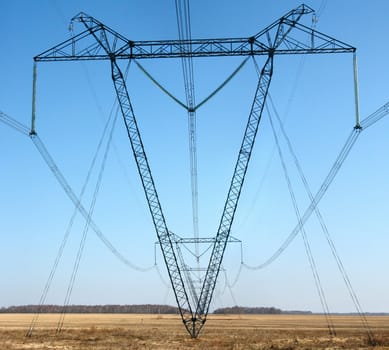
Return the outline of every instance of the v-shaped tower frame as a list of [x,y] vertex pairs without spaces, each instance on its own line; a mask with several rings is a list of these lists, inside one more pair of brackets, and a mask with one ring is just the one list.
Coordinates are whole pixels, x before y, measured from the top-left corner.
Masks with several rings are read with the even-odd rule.
[[[301,16],[315,12],[309,7],[303,4],[289,12],[255,35],[247,38],[209,39],[199,39],[188,41],[173,40],[153,41],[134,41],[126,38],[89,15],[81,13],[74,17],[71,22],[81,22],[87,29],[33,58],[35,62],[49,61],[108,60],[111,65],[112,78],[132,149],[151,215],[180,313],[184,324],[191,337],[197,337],[206,320],[223,257],[230,235],[231,228],[256,137],[273,72],[273,63],[275,55],[296,54],[342,53],[355,53],[356,49],[351,46],[299,23]],[[251,56],[265,55],[266,60],[262,68],[248,120],[217,232],[213,242],[213,248],[199,295],[193,295],[193,289],[185,282],[173,236],[169,231],[153,179],[123,74],[118,64],[118,60],[132,60],[156,58],[227,56]]]

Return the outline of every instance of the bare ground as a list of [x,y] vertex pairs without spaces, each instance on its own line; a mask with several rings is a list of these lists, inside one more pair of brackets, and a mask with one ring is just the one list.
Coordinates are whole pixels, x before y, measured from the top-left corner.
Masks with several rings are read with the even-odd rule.
[[80,349],[107,350],[111,349],[120,350],[151,349],[149,350],[180,349],[208,350],[225,349],[238,350],[281,349],[285,350],[300,349],[389,349],[389,316],[368,317],[368,321],[377,343],[375,347],[370,343],[366,331],[362,326],[359,318],[351,316],[334,316],[333,320],[337,331],[337,336],[329,336],[324,317],[312,315],[306,316],[283,315],[261,316],[246,315],[236,316],[210,316],[199,338],[191,339],[177,316],[169,315],[122,315],[118,314],[68,315],[65,320],[65,325],[61,333],[57,334],[55,330],[60,315],[50,314],[41,315],[31,337],[24,336],[34,315],[28,314],[0,314],[0,350],[30,349],[41,350],[57,349],[66,350]]

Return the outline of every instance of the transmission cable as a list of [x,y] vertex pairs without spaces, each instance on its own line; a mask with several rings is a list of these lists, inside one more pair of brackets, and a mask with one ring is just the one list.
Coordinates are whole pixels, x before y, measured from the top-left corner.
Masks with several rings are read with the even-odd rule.
[[[253,196],[250,204],[248,210],[246,210],[244,215],[240,221],[238,228],[242,228],[246,225],[249,218],[252,214],[254,208],[258,200],[260,193],[261,193],[266,180],[268,178],[269,174],[273,161],[276,150],[276,148],[274,144],[265,163],[264,170],[262,175],[260,179],[256,190]],[[256,60],[254,56],[251,56],[253,61],[254,66],[259,79],[261,75],[261,71]]]
[[[74,223],[75,218],[78,213],[78,209],[75,207],[71,217],[69,221],[68,226],[66,230],[53,265],[39,301],[37,313],[34,316],[32,320],[29,328],[27,332],[26,336],[31,336],[39,317],[41,312],[42,306],[45,302],[49,290],[60,260],[62,256],[68,239]],[[110,113],[104,128],[96,150],[90,166],[81,191],[79,197],[79,199],[81,202],[88,184],[99,153],[109,125],[111,121],[116,104],[116,99]],[[120,108],[116,107],[116,117]],[[128,65],[126,72],[127,73],[129,67]],[[112,141],[112,145],[115,146],[113,143]]]
[[242,261],[239,265],[239,268],[237,273],[234,279],[233,279],[231,284],[230,285],[231,288],[235,287],[235,286],[239,280],[241,275],[243,265]]
[[180,268],[182,272],[183,270],[184,275],[187,285],[189,288],[190,295],[192,299],[193,306],[197,305],[198,303],[198,295],[194,286],[194,285],[190,272],[186,263],[185,262],[180,245],[176,240],[175,245],[175,250],[181,263],[181,267]]
[[[360,134],[364,129],[369,127],[380,120],[384,117],[389,114],[389,101],[387,103],[360,122],[360,127],[354,127],[337,157],[334,163],[316,194],[314,195],[310,204],[301,217],[301,223],[304,225],[321,200],[343,164]],[[279,248],[267,259],[262,263],[256,266],[251,266],[244,263],[245,267],[252,270],[256,270],[264,268],[268,266],[280,256],[298,234],[298,224],[287,237]]]
[[226,282],[227,287],[229,291],[234,304],[234,305],[238,306],[238,304],[235,297],[232,289],[233,287],[229,282],[228,276],[225,269],[222,266],[222,270],[224,274]]
[[[227,288],[227,279],[226,279],[224,274],[223,273],[224,279],[224,281],[223,286],[219,286],[218,284],[218,288],[215,289],[215,298],[219,298],[219,299],[224,295]],[[220,284],[220,279],[218,281]]]
[[[186,103],[188,107],[188,121],[189,143],[190,170],[192,201],[192,210],[193,232],[195,239],[196,239],[195,248],[196,255],[199,255],[199,246],[198,242],[199,232],[198,205],[198,189],[197,166],[197,146],[196,123],[195,98],[194,75],[193,63],[192,56],[185,57],[182,55],[181,59],[186,99]],[[189,0],[175,0],[176,16],[180,43],[181,53],[186,51],[191,52],[191,24]],[[196,261],[199,265],[199,260]]]
[[37,133],[31,136],[32,140],[37,149],[59,183],[82,216],[84,217],[86,221],[90,220],[90,226],[97,236],[102,242],[111,252],[115,256],[126,265],[131,268],[135,270],[144,272],[149,271],[154,268],[154,266],[148,267],[141,267],[137,265],[130,261],[121,254],[113,245],[109,240],[102,232],[93,219],[89,219],[88,213],[60,170]]
[[29,128],[23,124],[19,122],[13,118],[4,113],[5,112],[0,111],[0,121],[1,121],[14,129],[19,132],[27,136],[29,135]]
[[230,75],[221,83],[218,87],[199,103],[193,108],[196,110],[206,103],[211,99],[227,85],[236,75],[243,67],[247,62],[249,60],[250,56],[248,56],[248,57],[244,59]]
[[307,235],[305,228],[302,224],[300,211],[297,202],[286,164],[283,153],[281,149],[278,137],[276,132],[271,114],[267,102],[265,106],[269,117],[269,119],[276,146],[281,163],[287,185],[292,202],[295,213],[298,223],[299,229],[302,235],[303,240],[305,249],[311,270],[322,307],[327,323],[330,335],[335,336],[336,334],[332,319],[331,319],[328,305],[322,285],[320,277],[318,273],[317,267],[311,248]]
[[[88,221],[88,213],[75,193],[60,170],[47,148],[37,133],[30,134],[28,127],[6,114],[0,111],[0,121],[1,121],[30,138],[38,151],[56,179],[74,205],[83,217]],[[92,229],[101,241],[111,252],[117,259],[132,269],[142,272],[146,272],[152,270],[155,266],[146,267],[142,267],[135,264],[122,255],[102,232],[95,222],[91,218],[90,224]]]
[[360,123],[360,129],[365,130],[380,120],[384,117],[389,114],[389,102],[385,104],[373,113],[367,117],[363,119]]
[[[62,241],[57,253],[56,257],[43,291],[41,296],[39,302],[38,310],[33,319],[27,332],[26,336],[31,336],[34,328],[41,312],[42,305],[44,305],[45,301],[53,279],[55,274],[60,260],[62,256],[67,242],[75,220],[76,216],[78,213],[78,209],[75,207],[72,214],[70,219]],[[86,177],[79,196],[79,200],[82,201],[94,167],[104,139],[110,122],[111,122],[113,109],[112,110],[104,128],[96,150],[94,155]]]
[[[316,209],[318,204],[326,192],[328,188],[336,176],[340,168],[346,159],[362,130],[363,130],[371,126],[389,114],[389,101],[377,110],[361,121],[360,126],[354,128],[350,134],[329,172],[315,196],[313,196],[311,192],[312,197],[311,202],[301,218],[301,223],[303,226],[312,213]],[[367,322],[367,320],[345,270],[342,261],[340,260],[335,247],[325,225],[323,227],[327,240],[350,294],[352,300],[361,319],[363,324],[367,331],[369,339],[372,344],[375,343],[373,335]],[[266,260],[262,264],[255,266],[250,266],[244,263],[243,265],[248,269],[255,270],[261,269],[267,266],[277,259],[293,240],[298,233],[299,224],[292,231],[280,247]],[[317,213],[318,217],[321,216],[320,212]],[[321,219],[320,222],[325,223]]]
[[[206,97],[199,103],[195,106],[193,108],[195,111],[206,103],[210,100],[228,84],[237,74],[244,66],[247,62],[251,56],[246,57],[230,75],[217,87]],[[162,85],[157,79],[152,76],[150,72],[146,70],[146,68],[142,65],[135,59],[135,63],[142,72],[163,92],[186,110],[189,110],[189,106],[181,101]]]
[[[350,152],[352,147],[355,143],[360,133],[361,129],[353,129],[340,152],[332,167],[323,182],[321,186],[308,207],[305,211],[301,218],[301,224],[304,225],[328,189],[338,172],[340,168]],[[297,225],[288,236],[280,247],[266,260],[261,264],[253,267],[246,264],[245,263],[245,267],[254,270],[261,269],[269,265],[280,256],[289,245],[294,239],[297,235],[299,231],[299,225]]]
[[[122,159],[119,152],[119,151],[114,139],[111,146],[117,163],[125,180],[132,191],[132,195],[138,204],[139,208],[142,205],[140,201],[139,197],[134,189],[134,184],[133,184]],[[90,90],[96,105],[99,111],[98,115],[103,119],[105,114],[100,104],[100,99],[97,94],[95,89],[87,66],[84,61],[79,61],[83,69],[85,77],[87,81]],[[129,59],[124,71],[124,79],[127,81],[131,64],[133,60]],[[117,111],[121,110],[117,102],[117,98],[115,96],[111,112],[112,113],[116,105]],[[144,218],[146,218],[146,214],[142,211]],[[149,217],[147,215],[147,222]]]
[[186,245],[187,244],[181,243],[182,245],[188,253],[197,259],[201,258],[203,256],[213,247],[213,243],[210,243],[201,253],[199,250],[199,255],[196,255],[191,248],[190,248]]
[[[285,111],[284,123],[287,118],[296,92],[297,90],[298,82],[304,68],[307,56],[303,54],[300,59],[288,99]],[[266,164],[264,173],[260,181],[255,194],[253,198],[254,198],[250,207],[242,221],[241,226],[247,220],[250,215],[250,213],[253,209],[259,195],[262,190],[264,182],[268,175],[273,158],[276,150],[274,145],[271,151],[268,160]],[[312,16],[312,23],[311,28],[314,29],[320,17],[326,6],[327,0],[323,0],[318,11]],[[254,56],[251,56],[254,64],[255,69],[257,73],[258,77],[260,77],[261,73],[260,69],[256,60]]]
[[318,20],[320,18],[326,7],[328,2],[328,0],[323,0],[321,3],[319,8],[317,12],[316,11],[316,16],[313,27],[315,27]]
[[88,219],[85,224],[82,236],[73,269],[66,295],[63,309],[61,315],[60,320],[57,327],[57,332],[60,332],[62,329],[66,312],[69,305],[72,292],[82,256],[84,250],[88,232],[90,227],[91,219],[93,215],[97,199],[98,194],[100,189],[108,155],[110,148],[113,134],[117,120],[118,114],[116,114],[113,120],[106,147],[98,177],[95,187],[91,203],[89,208],[88,215]]
[[168,96],[171,98],[181,106],[187,110],[188,110],[188,106],[184,103],[181,101],[171,93],[161,84],[145,69],[143,65],[142,65],[136,60],[135,59],[135,63],[142,72],[159,88]]
[[[331,250],[333,256],[336,262],[337,266],[347,288],[356,310],[368,334],[370,340],[374,342],[374,339],[371,330],[364,313],[356,293],[352,285],[339,254],[338,253],[327,226],[319,209],[317,205],[314,210],[317,218],[319,222],[328,244]],[[285,139],[301,179],[304,185],[304,187],[308,196],[311,201],[313,200],[313,195],[303,170],[297,157],[294,151],[290,140],[287,134],[275,107],[275,105],[270,94],[269,99],[276,116],[282,133]]]
[[[68,183],[51,156],[40,138],[35,131],[35,103],[36,95],[35,90],[37,74],[36,73],[36,66],[34,63],[33,80],[32,125],[31,131],[29,135],[35,146],[53,174],[75,206],[84,217],[87,222],[89,220],[87,212],[79,199],[75,194],[73,190]],[[115,256],[125,264],[134,269],[140,271],[146,271],[151,270],[153,266],[146,268],[139,267],[128,260],[119,252],[103,234],[91,218],[91,226],[98,237]],[[125,74],[126,74],[127,76],[131,61],[128,62]]]
[[158,264],[155,264],[155,270],[156,270],[159,277],[161,281],[165,286],[165,287],[170,288],[171,285],[165,280],[159,267]]

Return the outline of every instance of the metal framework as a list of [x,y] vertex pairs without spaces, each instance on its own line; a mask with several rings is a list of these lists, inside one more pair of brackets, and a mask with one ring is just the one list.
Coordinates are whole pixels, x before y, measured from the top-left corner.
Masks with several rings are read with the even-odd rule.
[[[71,22],[81,22],[87,28],[82,32],[34,57],[34,62],[89,60],[108,60],[111,65],[112,78],[134,156],[158,239],[181,316],[187,330],[193,338],[197,337],[205,323],[226,247],[229,241],[231,229],[260,122],[273,71],[275,55],[296,54],[344,53],[355,53],[355,48],[331,37],[298,23],[302,16],[313,12],[312,8],[301,4],[255,35],[245,38],[183,40],[135,41],[128,39],[92,17],[82,13],[74,17]],[[187,273],[179,245],[180,239],[169,231],[151,172],[124,78],[118,64],[118,60],[189,57],[236,56],[267,56],[260,74],[254,99],[249,116],[218,230],[215,237],[211,239],[213,248],[199,294]]]

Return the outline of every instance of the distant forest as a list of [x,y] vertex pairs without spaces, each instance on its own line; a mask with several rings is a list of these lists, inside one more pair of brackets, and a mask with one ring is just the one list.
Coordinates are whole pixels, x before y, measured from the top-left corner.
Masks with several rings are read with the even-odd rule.
[[[166,305],[159,305],[146,304],[142,305],[69,305],[66,309],[66,313],[92,314],[93,313],[101,314],[105,313],[110,314],[179,314],[179,311],[177,307]],[[285,311],[272,307],[248,307],[234,306],[232,307],[228,307],[216,309],[212,314],[237,314],[239,315],[250,314],[277,315],[275,314],[305,315],[314,314],[310,311]],[[25,305],[21,306],[0,307],[0,313],[29,313],[33,314],[38,313],[62,313],[64,307],[59,305],[45,305],[41,306],[37,305]],[[376,312],[374,313],[366,313],[366,315],[375,316],[389,316],[389,313],[381,312],[383,313]],[[355,313],[333,313],[336,315],[355,315]]]
[[[166,305],[151,305],[147,304],[145,305],[70,305],[66,307],[66,313],[79,313],[83,314],[94,313],[127,314],[178,314],[179,312],[177,307]],[[0,313],[62,313],[65,307],[58,305],[24,305],[22,306],[13,306],[0,308]]]
[[216,309],[213,313],[216,314],[282,314],[283,312],[282,310],[272,307],[246,307],[235,306],[231,307],[228,307]]
[[[66,307],[66,313],[82,313],[80,314],[97,313],[124,314],[178,314],[179,312],[177,307],[166,305],[155,305],[147,304],[145,305],[70,305]],[[290,311],[285,311],[272,307],[245,307],[235,306],[216,309],[213,313],[216,314],[289,314],[309,314],[312,312]],[[24,305],[22,306],[13,306],[0,308],[0,313],[62,313],[65,307],[58,305]]]

